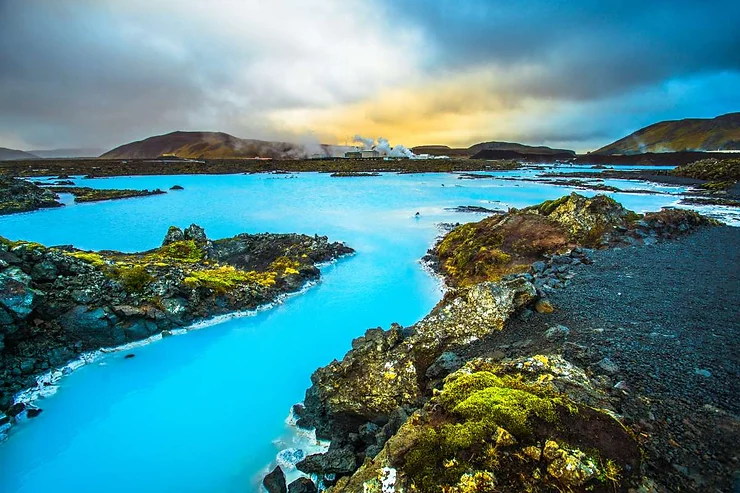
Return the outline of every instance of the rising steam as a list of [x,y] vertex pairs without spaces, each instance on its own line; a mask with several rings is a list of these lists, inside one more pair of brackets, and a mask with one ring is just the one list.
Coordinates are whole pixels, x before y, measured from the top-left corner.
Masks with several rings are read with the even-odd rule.
[[409,149],[402,145],[391,146],[388,140],[381,137],[377,139],[377,143],[374,139],[364,137],[360,135],[355,135],[352,142],[359,144],[362,149],[371,149],[377,151],[382,157],[395,157],[399,158],[403,157],[413,159],[421,158]]

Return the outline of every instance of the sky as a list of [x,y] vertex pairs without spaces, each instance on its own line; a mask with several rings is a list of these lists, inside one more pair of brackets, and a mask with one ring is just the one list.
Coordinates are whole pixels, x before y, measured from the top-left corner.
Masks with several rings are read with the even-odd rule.
[[127,142],[177,130],[220,130],[239,137],[299,142],[348,143],[355,134],[389,138],[392,144],[468,146],[481,141],[501,140],[587,151],[596,149],[653,122],[690,117],[712,117],[740,109],[740,1],[563,0],[87,0],[0,0],[0,146],[27,150],[78,147],[111,148]]

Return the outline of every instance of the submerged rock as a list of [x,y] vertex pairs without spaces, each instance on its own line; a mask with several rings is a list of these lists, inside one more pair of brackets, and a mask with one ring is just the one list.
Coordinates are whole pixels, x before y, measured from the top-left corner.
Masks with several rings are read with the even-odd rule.
[[287,489],[285,476],[280,466],[277,466],[274,470],[264,477],[263,484],[268,493],[287,493]]

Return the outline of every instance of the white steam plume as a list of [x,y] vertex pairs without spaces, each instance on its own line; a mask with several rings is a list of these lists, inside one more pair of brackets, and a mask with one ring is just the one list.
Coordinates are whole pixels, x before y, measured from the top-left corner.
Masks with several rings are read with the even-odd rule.
[[419,158],[419,157],[406,147],[402,145],[391,146],[388,140],[382,137],[377,138],[377,142],[373,139],[364,137],[356,134],[352,142],[360,143],[364,149],[375,149],[381,156],[388,157],[404,157],[412,159]]

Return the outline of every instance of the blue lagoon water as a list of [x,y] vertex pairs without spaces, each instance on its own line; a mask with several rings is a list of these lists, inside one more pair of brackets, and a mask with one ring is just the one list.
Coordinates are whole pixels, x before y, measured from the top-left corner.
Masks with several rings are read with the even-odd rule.
[[[438,282],[420,267],[419,260],[440,233],[437,223],[476,221],[483,216],[449,211],[451,207],[473,205],[493,208],[522,207],[569,193],[570,189],[522,181],[462,180],[451,174],[396,175],[362,178],[332,178],[325,174],[305,173],[292,175],[156,176],[77,180],[80,185],[102,188],[163,188],[179,184],[186,189],[144,198],[77,205],[0,218],[0,235],[52,245],[72,244],[79,248],[136,251],[158,247],[169,225],[200,224],[213,239],[245,232],[294,232],[325,235],[348,243],[358,254],[322,268],[321,283],[273,308],[249,317],[232,319],[131,350],[137,357],[123,360],[124,352],[113,353],[62,378],[59,392],[36,403],[45,411],[32,421],[14,427],[9,439],[0,446],[0,492],[113,491],[243,492],[258,491],[260,476],[279,450],[273,441],[287,434],[286,418],[292,404],[302,400],[313,370],[345,354],[352,340],[370,327],[387,327],[394,321],[408,326],[424,316],[442,296]],[[676,196],[613,194],[616,199],[638,212],[676,203]]]

